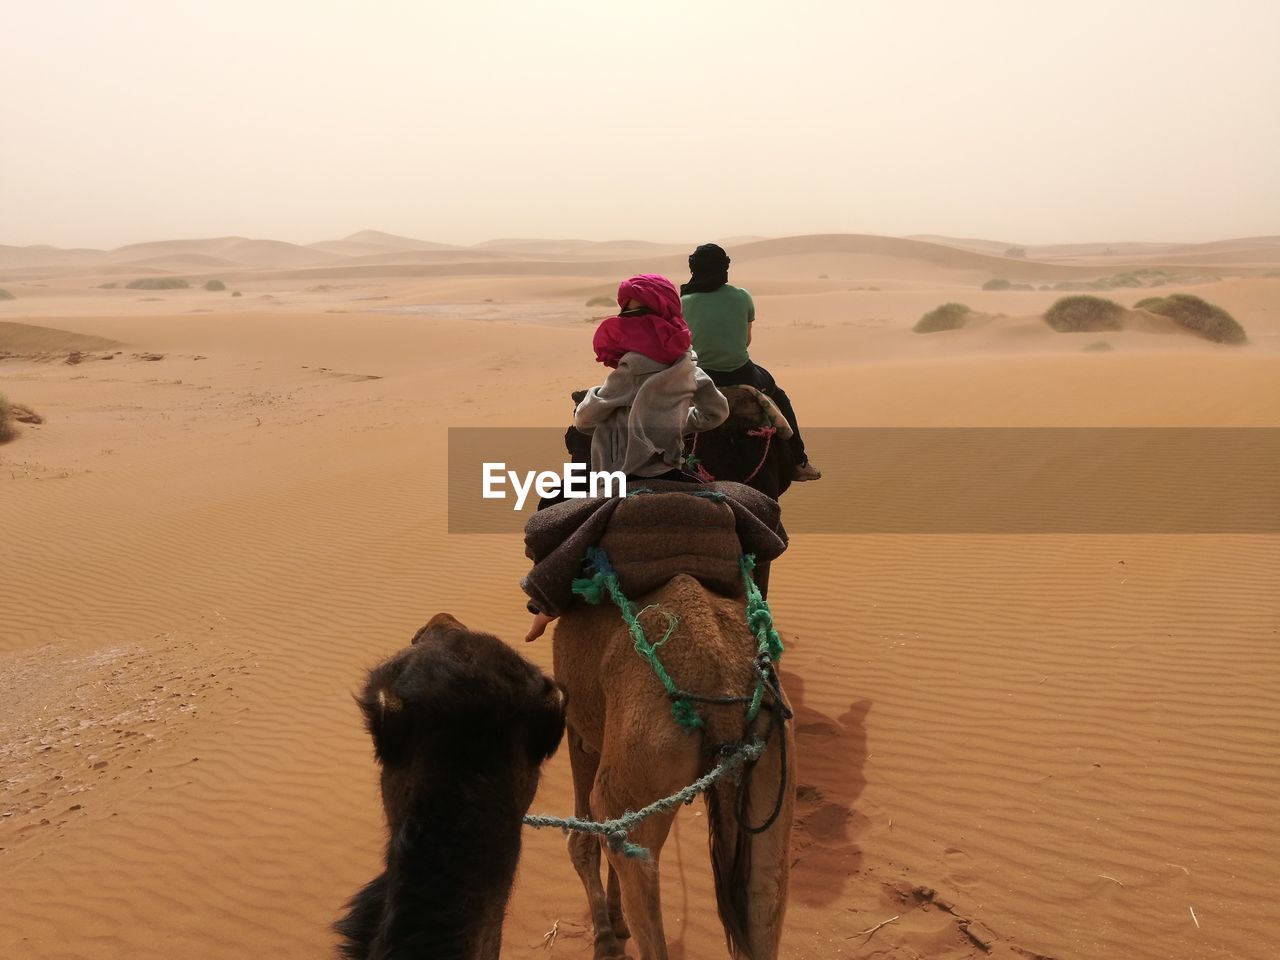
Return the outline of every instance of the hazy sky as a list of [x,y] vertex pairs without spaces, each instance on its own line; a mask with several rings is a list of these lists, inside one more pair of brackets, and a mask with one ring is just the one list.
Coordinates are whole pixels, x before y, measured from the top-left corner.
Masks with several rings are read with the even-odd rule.
[[453,243],[516,236],[675,240],[717,236],[822,232],[939,233],[1021,242],[1136,239],[1199,240],[1280,232],[1280,3],[1275,0],[1007,0],[834,0],[827,2],[544,0],[221,0],[0,0],[0,243],[113,246],[133,241],[236,234],[309,242],[371,228]]

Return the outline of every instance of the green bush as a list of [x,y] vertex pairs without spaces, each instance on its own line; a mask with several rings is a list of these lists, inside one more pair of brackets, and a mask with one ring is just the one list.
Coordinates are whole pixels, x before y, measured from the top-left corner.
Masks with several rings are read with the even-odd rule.
[[913,331],[917,333],[929,333],[962,328],[972,315],[971,307],[960,303],[948,302],[924,314],[913,327]]
[[982,289],[990,291],[1007,290],[1011,289],[1011,283],[1008,279],[996,278],[988,281],[982,285]]
[[1087,295],[1078,295],[1059,299],[1044,314],[1044,321],[1057,332],[1069,332],[1118,330],[1122,328],[1125,308],[1119,304],[1103,298]]
[[208,291],[226,291],[226,286],[223,281],[216,279],[211,279],[204,284],[204,289]]
[[16,296],[7,290],[0,288],[0,301],[11,300],[16,299]]
[[1221,308],[1193,295],[1176,293],[1163,297],[1151,297],[1138,302],[1135,307],[1169,318],[1179,325],[1211,341],[1226,344],[1242,344],[1247,342],[1247,335],[1244,329],[1231,315]]
[[157,278],[143,278],[132,281],[125,285],[127,289],[155,290],[176,289],[187,289],[190,285],[185,279],[173,277],[159,277]]

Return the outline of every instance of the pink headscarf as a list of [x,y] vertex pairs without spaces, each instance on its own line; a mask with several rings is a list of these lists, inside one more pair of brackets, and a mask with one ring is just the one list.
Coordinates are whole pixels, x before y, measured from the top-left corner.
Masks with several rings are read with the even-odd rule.
[[617,300],[622,309],[633,298],[653,312],[641,316],[627,317],[614,316],[603,321],[596,330],[593,343],[598,361],[611,368],[616,368],[624,353],[634,351],[664,365],[673,363],[691,347],[691,334],[682,316],[680,295],[670,280],[658,275],[639,275],[623,281],[619,286]]

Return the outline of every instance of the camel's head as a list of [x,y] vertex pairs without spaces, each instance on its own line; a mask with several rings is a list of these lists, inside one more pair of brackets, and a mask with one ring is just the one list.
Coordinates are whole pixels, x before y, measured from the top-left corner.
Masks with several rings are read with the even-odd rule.
[[509,807],[523,816],[532,801],[542,763],[556,751],[565,728],[565,699],[562,690],[546,675],[493,635],[472,632],[449,614],[440,613],[416,633],[411,645],[374,669],[359,700],[382,769],[383,800],[392,830],[404,822],[419,799],[433,790],[456,791],[460,797],[484,788],[490,795],[475,798],[486,808]]

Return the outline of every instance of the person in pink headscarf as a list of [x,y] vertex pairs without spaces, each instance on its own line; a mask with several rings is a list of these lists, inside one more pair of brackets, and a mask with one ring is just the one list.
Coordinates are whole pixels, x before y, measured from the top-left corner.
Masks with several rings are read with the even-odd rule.
[[[574,411],[574,428],[590,437],[590,462],[592,471],[625,473],[629,481],[661,480],[701,481],[683,469],[684,437],[719,426],[729,416],[728,402],[708,375],[699,368],[691,344],[691,334],[683,318],[679,293],[670,281],[658,275],[640,275],[621,282],[618,292],[619,315],[603,320],[592,341],[598,361],[611,369],[601,385],[589,389]],[[525,639],[530,642],[541,635],[553,617],[530,606],[535,618]]]
[[691,334],[683,318],[679,293],[671,282],[662,276],[645,274],[621,282],[618,292],[619,314],[602,321],[592,341],[598,361],[612,369],[602,385],[590,389],[575,410],[574,427],[591,438],[591,466],[593,471],[618,471],[639,479],[690,479],[682,471],[685,436],[718,427],[728,416],[728,403],[710,378],[699,367],[691,346]]

